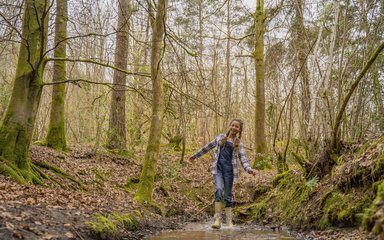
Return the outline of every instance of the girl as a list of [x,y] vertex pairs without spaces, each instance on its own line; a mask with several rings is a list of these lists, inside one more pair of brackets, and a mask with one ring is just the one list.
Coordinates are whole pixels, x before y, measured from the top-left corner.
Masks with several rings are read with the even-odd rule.
[[216,191],[215,192],[215,221],[211,228],[220,229],[221,225],[221,207],[223,187],[224,184],[224,192],[225,210],[228,227],[233,227],[232,218],[232,208],[233,204],[232,199],[232,190],[233,182],[238,180],[237,158],[239,158],[244,170],[250,174],[256,175],[256,172],[251,167],[247,159],[244,146],[240,141],[243,128],[243,122],[239,119],[233,119],[230,124],[230,128],[226,134],[221,134],[198,151],[189,158],[192,163],[195,159],[200,157],[215,147],[217,148],[215,154],[212,165],[212,172],[214,179]]

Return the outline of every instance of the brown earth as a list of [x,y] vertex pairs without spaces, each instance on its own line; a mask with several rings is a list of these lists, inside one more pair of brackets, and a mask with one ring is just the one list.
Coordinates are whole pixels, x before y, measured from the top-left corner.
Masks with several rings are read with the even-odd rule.
[[[137,226],[137,231],[130,231],[126,229],[119,229],[119,236],[123,239],[140,239],[148,235],[164,229],[181,229],[183,224],[189,221],[208,221],[212,212],[212,204],[214,188],[211,174],[209,170],[210,165],[209,154],[192,164],[188,163],[180,164],[178,152],[162,152],[158,165],[158,173],[155,180],[154,201],[164,207],[163,218],[157,211],[149,211],[133,200],[135,187],[128,191],[125,187],[128,179],[135,180],[139,178],[143,153],[136,154],[135,159],[114,155],[106,152],[91,156],[89,147],[79,146],[74,147],[67,153],[58,152],[51,149],[35,145],[31,147],[30,156],[33,161],[38,162],[43,161],[59,167],[84,183],[86,191],[80,191],[74,183],[64,178],[56,177],[60,182],[62,186],[48,182],[46,186],[22,185],[15,182],[8,177],[0,176],[0,239],[96,239],[87,224],[94,214],[108,215],[114,213],[131,213],[135,210],[140,211],[143,217]],[[255,178],[241,170],[240,181],[234,186],[234,196],[235,206],[252,202],[254,195],[255,186],[261,186],[270,187],[275,171],[261,171]],[[367,236],[355,229],[336,229],[331,231],[315,231],[298,234],[298,238],[309,239],[353,239],[367,239]]]

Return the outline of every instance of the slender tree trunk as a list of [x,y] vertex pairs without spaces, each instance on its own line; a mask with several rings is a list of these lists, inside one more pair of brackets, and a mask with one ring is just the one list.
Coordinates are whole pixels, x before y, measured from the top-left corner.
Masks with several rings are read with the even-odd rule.
[[29,159],[29,148],[36,117],[38,110],[42,92],[44,61],[44,55],[46,47],[48,23],[48,9],[49,1],[41,0],[26,0],[24,3],[24,10],[22,28],[22,41],[20,47],[18,60],[12,95],[0,129],[0,173],[11,175],[22,182],[30,182],[36,180],[31,170],[31,163]]
[[377,111],[379,118],[379,126],[381,130],[384,130],[384,114],[383,95],[383,87],[380,81],[378,71],[378,67],[376,67],[373,71],[372,77],[374,86],[373,88],[375,100]]
[[[212,67],[211,74],[212,77],[211,82],[211,88],[213,96],[215,110],[220,108],[220,106],[218,98],[218,93],[217,87],[219,84],[217,83],[218,79],[218,54],[216,49],[213,49]],[[214,114],[215,123],[214,124],[214,133],[212,134],[217,135],[220,131],[220,126],[219,115],[216,111]]]
[[304,141],[307,141],[308,137],[308,130],[308,126],[310,115],[310,94],[309,77],[306,59],[306,55],[307,49],[304,38],[306,34],[305,35],[304,16],[304,5],[302,0],[296,0],[295,3],[295,17],[293,25],[293,29],[294,37],[293,42],[295,53],[296,71],[300,71],[301,89],[301,106],[303,119],[303,123],[301,127],[301,135]]
[[357,87],[359,83],[366,73],[371,66],[384,48],[384,42],[381,42],[379,46],[377,47],[372,55],[364,66],[363,68],[355,80],[352,84],[349,91],[344,99],[336,117],[335,124],[333,128],[332,137],[332,150],[337,151],[338,149],[340,131],[340,125],[342,121],[342,116],[344,115],[345,109],[352,95]]
[[[377,64],[377,67],[372,68],[372,75],[371,73],[373,83],[373,87],[374,101],[376,106],[376,110],[378,118],[379,124],[379,128],[384,131],[384,115],[383,96],[382,91],[383,93],[383,88],[381,83],[380,82],[379,66]],[[370,35],[369,27],[369,23],[366,9],[365,4],[367,4],[365,1],[361,0],[359,2],[362,14],[362,20],[361,25],[362,25],[366,35],[366,45],[367,51],[375,41],[380,39],[375,39],[374,36]],[[383,14],[384,13],[383,6],[382,6],[381,10],[381,14]]]
[[[130,131],[132,140],[130,144],[130,150],[133,154],[136,150],[136,147],[140,145],[142,141],[143,129],[142,130],[144,119],[144,111],[143,106],[138,104],[134,104],[133,109],[132,127],[132,131]],[[141,66],[145,66],[145,71],[147,71],[148,54],[149,50],[149,44],[139,48],[139,53],[135,55],[135,64],[136,62],[135,73],[143,70]],[[144,42],[148,44],[149,38],[149,32],[153,25],[153,11],[152,4],[147,0],[148,12],[146,15],[147,19],[145,29],[145,35]],[[145,77],[139,76],[134,78],[135,85],[138,90],[145,81]],[[142,99],[142,97],[137,91],[134,95],[135,102],[140,102]]]
[[[205,86],[205,73],[204,62],[203,53],[204,49],[203,42],[203,2],[202,0],[198,2],[198,8],[199,30],[199,71],[201,79],[202,85],[204,89],[199,89],[199,91],[204,91],[206,87]],[[199,111],[198,122],[199,136],[198,140],[200,148],[201,147],[205,145],[207,141],[206,140],[206,123],[207,119],[204,107],[202,105]]]
[[225,94],[226,99],[225,104],[226,104],[225,109],[225,117],[224,126],[226,127],[230,120],[231,119],[229,119],[232,113],[231,102],[231,63],[230,58],[231,60],[231,54],[230,50],[231,46],[230,41],[231,41],[230,37],[231,35],[230,8],[231,0],[227,0],[227,35],[226,56],[226,96]]
[[[121,150],[126,149],[127,145],[126,132],[126,117],[125,113],[126,105],[126,96],[125,92],[126,78],[126,74],[116,70],[115,69],[113,77],[114,88],[112,91],[112,97],[110,113],[109,128],[109,138],[107,147],[110,149],[119,149]],[[118,0],[118,31],[116,36],[115,59],[115,66],[121,69],[126,69],[127,67],[129,29],[130,5],[130,0]]]
[[255,160],[252,166],[256,167],[258,162],[263,159],[267,149],[265,134],[265,77],[264,54],[264,14],[263,10],[264,6],[264,0],[256,0],[255,33],[255,44],[256,44],[254,56],[255,58],[256,80],[255,96],[256,100],[255,109],[255,149],[256,153],[255,156]]
[[[46,146],[59,150],[66,150],[67,146],[66,142],[65,121],[65,102],[66,88],[65,84],[57,84],[53,86],[51,109],[49,127],[46,139]],[[56,7],[55,32],[55,43],[54,58],[66,58],[66,44],[65,40],[67,37],[67,30],[68,8],[67,0],[57,0]],[[61,82],[66,80],[66,61],[54,61],[53,78],[53,82]]]
[[156,168],[160,146],[162,128],[164,103],[163,88],[163,83],[161,67],[162,56],[164,49],[164,39],[166,18],[167,0],[158,0],[157,11],[152,36],[151,63],[151,74],[153,91],[152,106],[152,111],[150,131],[149,138],[144,160],[143,167],[140,178],[140,183],[135,199],[139,201],[144,201],[151,202],[154,185],[154,179],[156,172]]
[[329,48],[329,58],[325,75],[324,76],[324,83],[326,94],[324,99],[325,101],[325,105],[328,109],[330,126],[332,127],[334,120],[334,110],[333,106],[335,106],[338,104],[334,104],[333,87],[333,81],[331,77],[334,63],[333,64],[334,58],[334,52],[336,43],[336,39],[339,15],[340,4],[338,1],[334,1],[334,6],[335,16],[334,23],[332,29],[331,40]]

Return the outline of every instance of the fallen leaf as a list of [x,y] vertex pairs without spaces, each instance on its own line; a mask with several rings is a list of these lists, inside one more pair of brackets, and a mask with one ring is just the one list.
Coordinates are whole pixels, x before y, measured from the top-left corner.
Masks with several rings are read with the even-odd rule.
[[6,222],[5,225],[6,228],[10,230],[13,230],[14,229],[14,225],[12,223]]
[[20,239],[24,239],[24,236],[19,232],[15,231],[14,233],[13,231],[13,237]]
[[70,232],[66,232],[68,233],[64,233],[66,234],[64,235],[70,239],[74,238],[74,234]]
[[28,199],[27,197],[26,203],[30,205],[32,205],[36,203],[35,199],[34,199],[30,197]]

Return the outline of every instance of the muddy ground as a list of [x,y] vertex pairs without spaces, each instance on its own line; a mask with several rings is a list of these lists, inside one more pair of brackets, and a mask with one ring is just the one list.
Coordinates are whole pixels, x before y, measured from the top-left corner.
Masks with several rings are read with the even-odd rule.
[[[36,162],[43,161],[59,167],[79,180],[84,184],[85,190],[80,190],[76,184],[64,178],[56,177],[59,181],[59,185],[47,181],[47,186],[21,185],[6,177],[0,175],[0,239],[96,239],[88,224],[94,214],[108,215],[115,213],[119,214],[130,213],[136,210],[140,212],[143,217],[139,222],[135,231],[120,229],[118,236],[123,239],[141,239],[148,235],[166,229],[181,229],[184,223],[192,221],[209,221],[212,211],[212,204],[214,187],[210,171],[210,156],[197,160],[194,164],[186,163],[180,164],[179,153],[171,151],[162,153],[158,165],[158,172],[154,194],[154,201],[163,207],[162,215],[155,211],[151,211],[134,201],[135,186],[131,184],[128,189],[126,185],[128,180],[135,182],[139,177],[143,153],[136,154],[135,159],[111,154],[106,151],[92,156],[90,148],[83,146],[75,146],[67,153],[58,152],[47,148],[33,145],[29,156]],[[234,187],[234,195],[235,207],[253,201],[253,190],[255,186],[269,186],[275,174],[272,170],[260,172],[255,178],[241,171],[240,180]],[[313,231],[297,233],[297,237],[301,239],[369,239],[368,235],[356,229],[335,229],[327,231]],[[248,221],[241,219],[237,219],[237,224],[263,224]],[[275,228],[280,226],[275,223],[265,223],[267,227]]]

